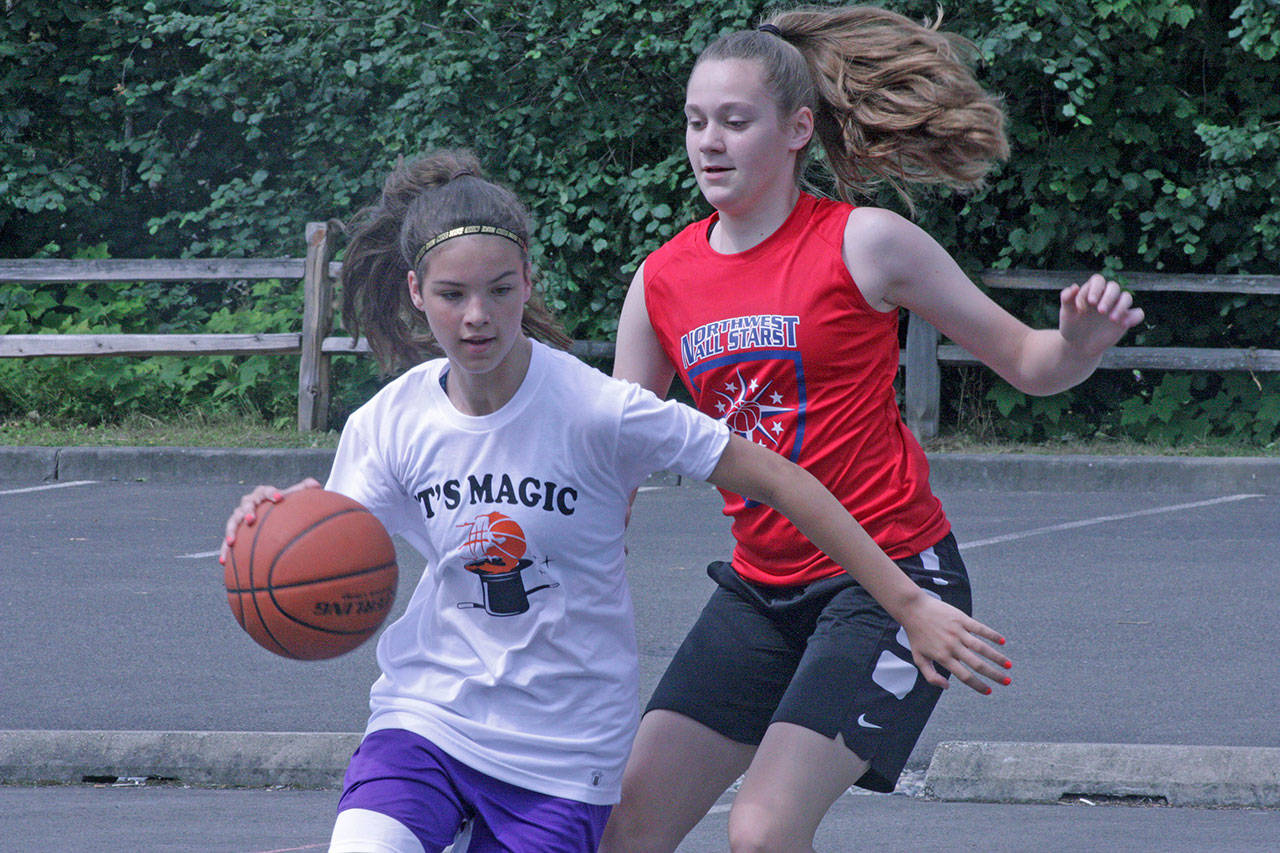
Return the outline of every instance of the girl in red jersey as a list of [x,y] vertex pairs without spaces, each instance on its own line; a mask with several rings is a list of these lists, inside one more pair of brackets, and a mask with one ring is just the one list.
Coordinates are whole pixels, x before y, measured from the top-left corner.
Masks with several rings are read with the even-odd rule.
[[[687,83],[686,151],[713,216],[690,226],[646,259],[633,280],[620,317],[615,373],[664,395],[678,373],[702,410],[724,420],[730,429],[797,462],[820,479],[924,593],[970,612],[969,584],[948,520],[929,487],[926,455],[900,419],[892,385],[898,364],[898,308],[915,311],[1027,394],[1055,394],[1090,376],[1103,352],[1143,318],[1128,293],[1097,275],[1061,291],[1059,329],[1032,330],[987,299],[932,237],[896,213],[813,197],[797,188],[807,146],[816,134],[843,194],[851,196],[876,183],[972,186],[1008,151],[999,104],[978,85],[963,60],[964,41],[880,8],[796,9],[776,14],[757,30],[723,36],[701,54]],[[732,850],[807,850],[828,807],[851,785],[890,792],[947,680],[921,656],[884,606],[770,508],[725,492],[736,543],[731,562],[708,567],[718,587],[662,678],[643,717],[623,781],[623,796],[607,827],[603,850],[672,850],[734,780],[746,774],[729,815],[729,839]],[[991,693],[972,673],[954,673],[973,689]]]

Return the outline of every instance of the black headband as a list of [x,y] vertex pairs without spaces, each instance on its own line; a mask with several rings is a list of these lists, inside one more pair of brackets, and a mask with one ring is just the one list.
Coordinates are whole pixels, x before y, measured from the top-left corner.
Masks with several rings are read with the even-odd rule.
[[757,30],[763,32],[771,34],[781,38],[783,37],[783,35],[779,28],[773,24],[768,23],[757,26]]

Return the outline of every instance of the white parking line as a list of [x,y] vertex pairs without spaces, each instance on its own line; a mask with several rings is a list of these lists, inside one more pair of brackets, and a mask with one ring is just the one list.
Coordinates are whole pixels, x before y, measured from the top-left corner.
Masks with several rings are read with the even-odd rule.
[[[962,549],[969,549],[1008,542],[1040,535],[1121,520],[1198,508],[1256,498],[1266,496],[1258,494],[1240,494],[1201,501],[1153,508],[1120,514],[1096,517],[1053,525],[967,542],[958,543]],[[203,559],[217,556],[220,552],[216,550],[191,554],[180,555],[179,559]],[[641,487],[642,491],[663,487]]]
[[71,487],[87,485],[95,483],[98,481],[69,481],[38,486],[0,491],[0,495],[9,495],[34,492]]
[[961,549],[969,549],[1007,542],[1044,534],[1134,518],[1222,504],[1265,496],[1256,494],[1240,494],[1196,502],[1158,507],[1121,514],[1097,517],[1047,526],[960,544]]

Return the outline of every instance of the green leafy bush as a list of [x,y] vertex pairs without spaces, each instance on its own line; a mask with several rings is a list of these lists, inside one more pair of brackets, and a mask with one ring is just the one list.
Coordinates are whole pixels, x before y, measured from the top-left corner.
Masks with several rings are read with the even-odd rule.
[[[113,3],[11,3],[0,25],[0,257],[71,256],[101,244],[113,257],[300,256],[305,221],[347,217],[372,196],[394,158],[439,146],[469,146],[531,205],[536,221],[535,256],[550,303],[579,338],[611,338],[624,289],[639,258],[705,209],[684,161],[680,114],[683,84],[696,51],[718,32],[751,25],[767,10],[764,2],[670,3],[459,0],[300,0]],[[971,271],[996,266],[1059,269],[1276,274],[1280,269],[1280,12],[1273,0],[958,0],[944,4],[945,26],[970,36],[980,50],[984,83],[1005,96],[1014,155],[978,193],[921,198],[918,219]],[[962,423],[956,388],[994,408],[993,427],[1011,436],[1111,433],[1174,441],[1247,430],[1261,442],[1275,441],[1275,376],[1162,376],[1103,371],[1074,391],[1046,399],[1026,399],[987,375],[947,378],[948,418]],[[118,377],[106,361],[0,364],[0,416],[29,404],[111,415],[119,394],[140,406],[190,406],[192,399],[245,406],[274,419],[292,418],[296,394],[283,358],[119,360]],[[0,323],[29,330],[156,328],[156,320],[189,330],[289,330],[298,324],[283,306],[297,285],[284,282],[280,291],[195,289],[37,290],[0,295]],[[1151,320],[1129,336],[1131,343],[1273,347],[1280,331],[1273,299],[1149,299]],[[375,382],[364,362],[339,358],[339,414]],[[1000,296],[1000,301],[1037,326],[1057,323],[1053,298]],[[886,5],[918,19],[936,15],[935,0],[889,0]],[[97,392],[38,393],[78,376]],[[145,300],[165,309],[159,314],[128,310]],[[117,312],[99,306],[117,298],[126,304]]]

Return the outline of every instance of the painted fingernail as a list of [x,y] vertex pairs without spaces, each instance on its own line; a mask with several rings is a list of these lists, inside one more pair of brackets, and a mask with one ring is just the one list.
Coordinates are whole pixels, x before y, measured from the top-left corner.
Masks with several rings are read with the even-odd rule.
[[1001,665],[1006,669],[1011,669],[1012,665],[1011,661],[1006,661]]
[[989,695],[993,692],[992,688],[988,687],[987,686],[984,690],[984,695]]
[[250,524],[254,523],[255,519],[255,515],[253,513],[249,513],[245,516],[244,520],[246,524]]
[[1010,685],[1012,681],[1013,680],[1009,677],[1005,677],[1002,681],[1001,683],[1006,686]]
[[234,544],[234,539],[232,535],[228,534],[225,538],[226,544],[230,545]]
[[998,638],[997,639],[997,643],[1002,646],[1005,645],[1006,641],[1004,637],[1000,637]]
[[283,499],[283,494],[277,491],[273,494],[272,499],[275,501],[279,501]]
[[220,564],[225,566],[226,562],[226,560],[225,556],[220,555],[218,559],[218,561]]

